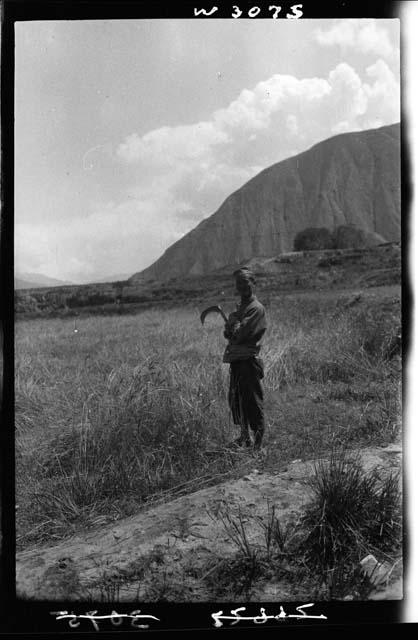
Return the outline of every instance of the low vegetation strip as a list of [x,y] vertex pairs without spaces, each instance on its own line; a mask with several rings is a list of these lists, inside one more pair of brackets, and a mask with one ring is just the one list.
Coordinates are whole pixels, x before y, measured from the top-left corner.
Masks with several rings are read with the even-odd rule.
[[[166,280],[135,278],[117,282],[35,288],[15,291],[15,313],[20,318],[55,317],[63,318],[93,315],[131,314],[155,307],[180,306],[205,300],[234,299],[234,290],[230,276],[238,265],[230,265],[210,274],[197,276],[181,277],[172,277]],[[253,258],[248,262],[257,275],[258,291],[265,302],[273,294],[296,291],[335,290],[352,287],[354,283],[366,287],[401,284],[401,257],[400,246],[395,243],[387,244],[365,249],[317,250],[285,253],[269,258]]]

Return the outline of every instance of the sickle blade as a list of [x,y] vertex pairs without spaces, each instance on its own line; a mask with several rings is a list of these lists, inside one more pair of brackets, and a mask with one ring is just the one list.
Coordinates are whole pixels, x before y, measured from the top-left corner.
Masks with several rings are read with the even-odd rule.
[[226,317],[222,309],[219,305],[215,305],[207,308],[201,313],[200,318],[202,325],[203,325],[206,318],[208,314],[212,313],[216,313],[220,314],[226,321]]

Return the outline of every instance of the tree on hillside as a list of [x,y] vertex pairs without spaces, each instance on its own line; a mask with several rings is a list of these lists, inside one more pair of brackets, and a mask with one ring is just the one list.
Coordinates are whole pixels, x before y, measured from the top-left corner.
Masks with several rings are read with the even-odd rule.
[[328,249],[332,249],[334,245],[332,234],[327,228],[308,228],[301,231],[295,236],[294,243],[294,250],[297,251],[321,250]]

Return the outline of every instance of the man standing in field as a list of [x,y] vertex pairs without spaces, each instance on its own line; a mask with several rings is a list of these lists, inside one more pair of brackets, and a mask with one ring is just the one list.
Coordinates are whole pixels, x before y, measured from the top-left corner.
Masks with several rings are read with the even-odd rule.
[[235,312],[231,313],[225,325],[224,337],[229,340],[224,354],[223,361],[230,364],[230,383],[228,399],[233,418],[234,424],[240,426],[240,437],[233,443],[239,446],[252,446],[250,428],[254,435],[254,448],[259,450],[263,438],[265,426],[264,416],[262,380],[264,376],[264,369],[262,360],[258,357],[260,350],[260,343],[267,327],[264,307],[255,296],[255,278],[251,270],[245,267],[234,272],[237,293],[241,296],[241,300]]

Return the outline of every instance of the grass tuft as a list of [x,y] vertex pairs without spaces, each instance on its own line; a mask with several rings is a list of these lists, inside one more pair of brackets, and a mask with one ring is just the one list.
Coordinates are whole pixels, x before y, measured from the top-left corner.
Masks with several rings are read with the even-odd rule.
[[390,552],[401,543],[401,508],[399,474],[390,474],[385,478],[380,477],[378,470],[365,472],[357,459],[351,457],[343,450],[332,452],[329,461],[319,461],[316,465],[311,481],[314,497],[303,518],[302,525],[306,531],[304,543],[304,552],[306,560],[334,589],[345,581],[363,557],[370,553],[381,555]]

